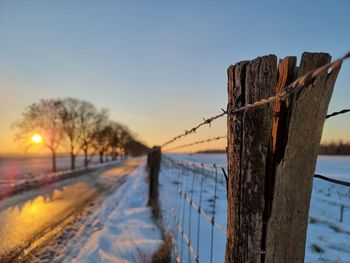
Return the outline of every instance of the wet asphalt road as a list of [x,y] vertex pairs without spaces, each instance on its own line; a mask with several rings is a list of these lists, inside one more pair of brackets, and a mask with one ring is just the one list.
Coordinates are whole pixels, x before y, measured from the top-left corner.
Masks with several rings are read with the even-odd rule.
[[102,171],[95,171],[75,178],[69,179],[41,188],[14,196],[0,201],[0,260],[7,258],[10,254],[19,253],[23,253],[23,249],[28,250],[33,242],[37,245],[39,238],[44,235],[49,236],[50,231],[58,233],[63,226],[63,222],[81,211],[82,209],[98,199],[100,200],[121,185],[122,179],[129,174],[140,165],[140,159],[132,159],[115,165],[115,167]]

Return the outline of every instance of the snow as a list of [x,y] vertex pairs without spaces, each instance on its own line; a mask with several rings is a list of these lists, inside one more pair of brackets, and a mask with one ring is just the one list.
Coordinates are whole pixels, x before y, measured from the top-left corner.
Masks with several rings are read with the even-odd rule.
[[[350,262],[350,188],[329,183],[319,179],[314,179],[313,189],[309,217],[309,222],[307,234],[305,262],[309,263],[318,262]],[[195,252],[198,250],[197,239],[198,214],[184,198],[180,197],[174,186],[178,186],[192,198],[194,203],[199,204],[200,192],[200,176],[196,173],[177,168],[164,161],[160,177],[163,213],[168,226],[167,230],[176,229],[176,220],[170,208],[172,205],[177,212],[177,219],[187,236],[189,236]],[[316,172],[332,178],[350,181],[350,157],[319,156]],[[200,262],[210,262],[211,250],[211,223],[201,214],[200,221],[199,256]],[[218,190],[216,196],[216,203],[215,220],[222,226],[226,227],[226,188],[222,173],[219,169],[218,178]],[[214,182],[213,176],[215,169],[206,164],[206,168],[212,176],[205,176],[201,206],[207,214],[212,215],[213,210]],[[189,162],[198,162],[222,164],[226,164],[226,156],[222,154],[198,154],[186,155],[174,154],[168,156],[174,159]],[[214,226],[213,233],[213,262],[224,262],[225,244],[225,236]],[[186,263],[190,257],[191,262],[194,262],[194,257],[178,231],[174,231],[176,243],[180,256]],[[343,204],[344,208],[343,222],[340,222],[340,209]]]
[[151,209],[147,207],[148,189],[146,182],[145,161],[142,165],[126,178],[126,182],[112,195],[106,199],[93,222],[90,222],[90,230],[96,231],[91,235],[86,238],[81,237],[77,240],[71,239],[72,245],[75,249],[72,251],[61,251],[66,255],[63,262],[143,262],[159,248],[163,243],[160,231],[152,218]]
[[[213,227],[213,242],[211,242],[211,236],[212,226],[210,220],[201,214],[200,221],[198,225],[198,212],[192,208],[190,203],[180,196],[174,187],[178,186],[182,191],[187,193],[195,205],[200,205],[206,215],[213,216],[215,181],[215,168],[208,166],[205,167],[206,175],[203,181],[203,187],[202,198],[200,198],[201,177],[196,173],[174,166],[163,158],[163,163],[159,179],[161,187],[160,195],[161,195],[163,214],[166,219],[167,231],[169,231],[173,228],[176,229],[176,221],[178,221],[181,227],[189,238],[196,254],[190,252],[179,231],[174,230],[175,243],[179,252],[179,255],[183,262],[195,262],[194,259],[198,250],[199,262],[210,262],[212,243],[213,245],[213,262],[224,262],[226,239],[225,234],[217,227]],[[218,169],[218,177],[217,192],[215,200],[215,220],[222,228],[226,229],[226,187],[224,178],[222,172]],[[200,157],[192,155],[186,161],[199,161]],[[178,160],[186,160],[186,156],[182,155],[178,155],[174,157]],[[203,159],[204,162],[209,163],[217,158],[216,154],[213,159]],[[177,218],[175,218],[171,208],[175,209]],[[196,238],[199,231],[199,239]],[[205,158],[209,155],[203,155]],[[185,176],[179,176],[180,174]]]
[[[42,174],[47,174],[51,173],[52,169],[52,161],[50,156],[45,156],[35,157],[31,156],[25,157],[26,156],[18,157],[8,157],[0,156],[0,184],[4,182],[7,183],[14,182],[17,180],[19,180],[38,176]],[[62,171],[69,170],[71,160],[69,156],[57,156],[56,162],[57,170]],[[76,157],[76,168],[84,167],[84,157],[80,155]],[[95,164],[99,162],[98,161],[97,156],[91,160],[91,164]]]
[[[124,178],[121,186],[119,186],[99,204],[91,205],[83,215],[78,218],[62,231],[55,241],[38,252],[33,262],[128,262],[146,262],[150,260],[153,253],[163,244],[162,235],[153,218],[150,209],[147,205],[148,193],[147,173],[145,169],[145,159],[143,158],[140,166],[129,175]],[[164,156],[160,176],[160,197],[163,223],[167,232],[176,228],[177,221],[190,241],[194,251],[190,251],[180,232],[175,229],[174,238],[178,253],[183,262],[195,262],[194,258],[198,252],[200,262],[214,262],[224,262],[226,238],[219,227],[213,226],[206,216],[200,215],[192,206],[200,205],[207,217],[215,216],[216,223],[226,229],[226,189],[225,180],[220,167],[216,168],[209,164],[226,164],[226,155],[218,155],[202,154],[200,155],[171,155],[170,157],[178,160],[207,163],[204,167],[205,172],[202,195],[200,194],[201,178],[197,173],[171,165]],[[315,178],[313,187],[307,235],[305,263],[320,262],[349,262],[350,252],[350,189],[346,187],[332,184]],[[328,176],[349,181],[350,157],[337,157],[321,156],[318,160],[316,172]],[[192,205],[177,193],[176,187],[187,193],[187,198],[194,200]],[[215,182],[215,171],[217,171],[217,192],[214,196]],[[344,207],[343,221],[340,220],[340,208]],[[107,181],[108,173],[113,173],[113,169],[104,172]],[[201,169],[201,166],[193,166],[194,169]],[[177,211],[174,216],[173,209]]]
[[[145,158],[133,158],[116,167],[111,163],[100,166],[89,175],[81,178],[73,178],[62,181],[61,185],[66,182],[83,180],[87,182],[103,188],[104,183],[110,185],[107,192],[103,193],[98,199],[94,199],[72,217],[68,217],[64,222],[41,236],[36,240],[32,242],[26,253],[30,262],[52,262],[56,263],[67,262],[148,262],[163,243],[162,234],[152,216],[151,209],[147,206],[148,194],[147,172],[145,170]],[[32,190],[2,201],[2,206],[7,206],[16,203],[25,197],[37,194],[37,190]],[[98,180],[93,180],[98,173]],[[109,164],[114,167],[109,169]]]
[[[350,189],[343,186],[338,186],[315,178],[310,209],[308,230],[307,234],[306,255],[306,262],[349,262],[350,256],[350,205]],[[340,222],[340,213],[341,205],[345,206],[343,217],[343,222]]]

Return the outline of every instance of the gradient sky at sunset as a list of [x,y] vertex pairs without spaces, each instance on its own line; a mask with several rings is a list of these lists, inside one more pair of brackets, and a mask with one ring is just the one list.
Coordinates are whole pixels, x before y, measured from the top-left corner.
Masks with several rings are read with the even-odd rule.
[[[226,108],[226,68],[233,63],[258,56],[273,53],[280,57],[291,55],[300,55],[304,51],[319,51],[330,52],[335,59],[350,50],[350,1],[343,0],[331,1],[292,1],[288,3],[278,1],[95,1],[0,0],[0,153],[20,151],[13,139],[11,124],[20,117],[24,107],[41,98],[62,97],[76,97],[90,101],[100,107],[109,108],[111,117],[129,126],[148,145],[160,144],[180,132],[191,127],[206,117],[220,112],[220,108]],[[329,111],[350,108],[350,61],[346,61],[339,76]],[[341,139],[350,141],[350,115],[326,121],[323,140],[328,141]],[[226,133],[226,120],[223,119],[180,142],[185,143]],[[223,148],[225,140],[208,147]]]

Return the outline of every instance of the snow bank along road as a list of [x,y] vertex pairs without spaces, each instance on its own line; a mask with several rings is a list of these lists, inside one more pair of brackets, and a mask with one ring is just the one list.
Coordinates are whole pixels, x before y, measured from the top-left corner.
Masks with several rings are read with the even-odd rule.
[[123,183],[123,179],[140,165],[141,159],[133,159],[116,165],[114,168],[109,168],[103,172],[99,171],[91,172],[79,177],[65,180],[45,187],[20,194],[1,201],[0,202],[0,262],[15,261],[25,261],[26,256],[34,250],[54,238],[62,232],[66,225],[73,221],[77,215],[83,213],[84,209],[102,202],[105,197],[112,193]]

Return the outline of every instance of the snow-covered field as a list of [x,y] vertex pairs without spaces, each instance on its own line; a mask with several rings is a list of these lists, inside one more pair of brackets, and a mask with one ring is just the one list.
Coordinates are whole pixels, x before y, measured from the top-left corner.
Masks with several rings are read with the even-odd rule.
[[[8,158],[0,157],[0,183],[11,183],[16,180],[20,180],[25,179],[43,174],[51,173],[52,169],[52,161],[50,156],[43,156],[39,157],[10,157]],[[70,169],[70,157],[66,156],[57,156],[57,170],[61,171]],[[76,161],[76,167],[79,168],[84,166],[84,160],[83,156],[77,156]],[[97,163],[97,158],[94,158],[92,163]]]
[[[163,243],[160,231],[152,218],[150,209],[147,205],[148,192],[147,173],[145,169],[145,159],[141,159],[141,165],[126,178],[122,185],[109,196],[99,205],[90,207],[83,217],[78,219],[55,240],[36,254],[36,261],[41,262],[145,262]],[[199,173],[173,165],[164,155],[160,176],[160,196],[163,218],[167,230],[174,228],[178,230],[174,232],[174,238],[179,255],[183,262],[195,262],[194,257],[198,254],[200,262],[224,262],[226,217],[226,189],[224,177],[220,165],[226,165],[226,159],[225,155],[194,154],[196,155],[173,155],[167,156],[177,160],[198,163],[205,163],[203,167],[205,174],[203,181]],[[329,183],[315,178],[313,188],[306,248],[306,262],[350,262],[350,188]],[[320,156],[318,162],[316,172],[334,178],[350,181],[350,157],[340,157]],[[114,173],[113,169],[104,171],[103,175],[107,178]],[[203,212],[199,217],[195,207],[200,204]],[[210,219],[214,214],[216,224],[213,228]],[[215,196],[215,171],[217,171],[217,188]],[[199,170],[203,168],[199,165],[192,165],[192,169]],[[192,251],[188,250],[187,239],[191,241]],[[178,191],[187,192],[187,197],[180,196]],[[341,207],[343,207],[343,219],[340,218]],[[217,170],[211,164],[217,164]],[[200,196],[200,187],[204,190]],[[192,205],[187,201],[193,199]],[[183,229],[183,235],[179,229]],[[186,235],[185,240],[181,237]]]
[[[62,156],[57,158],[57,168],[58,172],[52,173],[51,171],[52,167],[51,158],[47,157],[19,158],[6,158],[0,159],[0,199],[10,196],[19,192],[57,181],[71,176],[73,173],[78,174],[87,171],[88,169],[84,167],[83,156],[78,156],[76,160],[76,168],[73,172],[69,167],[71,158]],[[107,167],[114,164],[119,161],[107,162],[100,164],[95,158],[88,167],[91,169]]]
[[[188,256],[193,263],[197,252],[201,262],[210,262],[210,256],[214,257],[212,262],[224,262],[225,236],[220,229],[220,225],[226,228],[226,188],[222,173],[218,167],[218,181],[216,199],[214,195],[215,181],[212,176],[206,176],[203,185],[203,190],[201,205],[207,215],[212,215],[215,200],[215,218],[219,227],[214,227],[213,236],[213,249],[211,254],[211,223],[201,214],[199,231],[199,240],[197,234],[198,220],[198,213],[184,198],[180,196],[177,190],[187,192],[187,199],[192,199],[195,206],[200,203],[200,194],[201,176],[185,169],[181,171],[169,162],[165,161],[162,167],[160,178],[163,212],[167,221],[168,230],[173,227],[176,229],[176,220],[190,240],[193,248],[192,253],[186,244],[186,239],[182,238],[181,231],[175,231],[175,238],[179,256],[183,258],[183,262],[188,262]],[[307,237],[305,262],[350,262],[350,188],[329,183],[318,179],[314,179]],[[350,181],[350,157],[319,156],[317,165],[316,172],[332,178]],[[192,155],[169,155],[173,159],[191,162],[202,162],[208,164],[226,164],[226,156],[222,154],[194,154]],[[215,169],[207,165],[205,169],[210,169],[213,176],[215,173]],[[339,217],[343,205],[343,220]],[[176,210],[177,219],[171,210]],[[189,176],[178,176],[181,173]]]
[[[313,189],[309,217],[309,222],[307,236],[306,262],[350,262],[350,188],[333,184],[319,179],[314,179]],[[339,157],[321,156],[318,160],[316,172],[326,176],[346,181],[350,181],[350,157]],[[340,216],[342,206],[344,206],[342,223]]]

